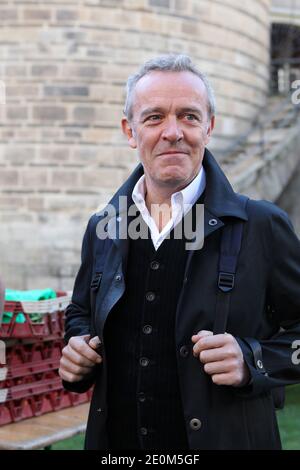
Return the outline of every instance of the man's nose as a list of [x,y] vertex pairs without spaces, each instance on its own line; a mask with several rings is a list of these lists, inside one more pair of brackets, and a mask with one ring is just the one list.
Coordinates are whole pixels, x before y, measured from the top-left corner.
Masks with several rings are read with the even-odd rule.
[[173,117],[175,118],[170,118],[165,121],[165,125],[162,133],[162,137],[164,140],[168,140],[170,142],[176,142],[180,141],[183,137],[183,132],[180,125],[180,122],[178,122],[177,118]]

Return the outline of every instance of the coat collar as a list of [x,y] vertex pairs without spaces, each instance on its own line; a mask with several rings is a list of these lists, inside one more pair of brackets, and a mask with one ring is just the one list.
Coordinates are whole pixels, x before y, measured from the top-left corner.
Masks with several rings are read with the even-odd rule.
[[[203,164],[206,174],[206,184],[204,204],[206,211],[218,218],[227,217],[236,217],[246,221],[248,218],[247,214],[240,201],[222,170],[211,153],[211,152],[206,149],[204,155]],[[134,187],[139,178],[143,175],[143,168],[140,163],[125,182],[115,194],[109,202],[111,204],[115,207],[117,216],[118,216],[127,210],[128,206],[133,203],[131,196]],[[119,196],[127,196],[127,206],[119,207]],[[106,209],[104,208],[99,215]]]

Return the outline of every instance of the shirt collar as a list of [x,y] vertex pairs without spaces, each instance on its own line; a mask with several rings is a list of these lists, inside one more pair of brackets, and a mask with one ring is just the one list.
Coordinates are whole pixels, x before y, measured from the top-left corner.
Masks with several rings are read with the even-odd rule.
[[[176,201],[180,201],[184,208],[185,207],[194,205],[204,191],[206,184],[206,178],[205,171],[202,166],[197,176],[191,181],[188,186],[179,191],[172,194],[171,199],[172,206]],[[145,207],[145,175],[142,175],[134,187],[132,194],[132,198],[137,207]]]

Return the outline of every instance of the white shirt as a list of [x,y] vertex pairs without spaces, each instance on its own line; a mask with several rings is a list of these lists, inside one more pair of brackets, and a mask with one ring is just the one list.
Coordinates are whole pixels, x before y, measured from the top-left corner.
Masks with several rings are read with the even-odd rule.
[[150,229],[151,237],[155,250],[157,250],[166,237],[170,234],[171,230],[179,223],[187,212],[195,203],[204,191],[206,184],[206,178],[204,170],[202,166],[198,174],[187,187],[171,195],[171,205],[172,217],[162,230],[160,233],[154,220],[151,216],[146,206],[145,199],[145,194],[146,190],[145,185],[145,177],[144,175],[139,179],[134,188],[132,194],[132,198],[136,206],[140,212],[143,219],[149,228]]

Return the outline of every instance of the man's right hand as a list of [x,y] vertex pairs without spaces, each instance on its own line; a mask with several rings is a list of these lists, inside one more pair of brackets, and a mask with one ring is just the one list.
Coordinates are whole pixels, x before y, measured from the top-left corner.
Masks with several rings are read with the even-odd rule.
[[60,363],[59,374],[62,379],[68,382],[78,382],[92,373],[94,366],[102,362],[102,358],[95,350],[99,347],[101,343],[97,335],[90,339],[90,335],[84,335],[82,336],[77,336],[71,337],[67,345],[63,348]]

